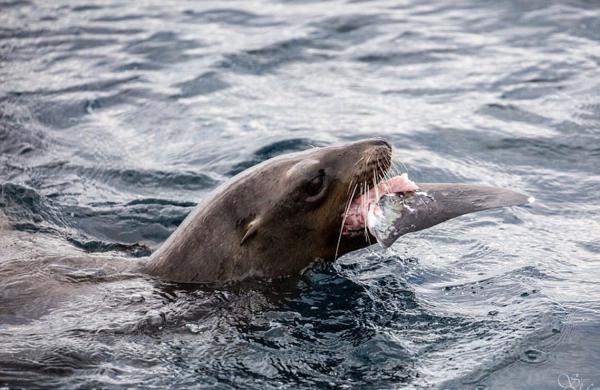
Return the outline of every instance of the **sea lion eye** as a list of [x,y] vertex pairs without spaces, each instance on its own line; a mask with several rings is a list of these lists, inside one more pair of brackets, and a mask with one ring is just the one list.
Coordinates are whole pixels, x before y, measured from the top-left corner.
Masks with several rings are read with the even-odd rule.
[[305,193],[311,197],[313,197],[319,194],[322,190],[324,186],[325,182],[325,175],[323,171],[321,170],[317,176],[316,176],[308,182],[305,188]]

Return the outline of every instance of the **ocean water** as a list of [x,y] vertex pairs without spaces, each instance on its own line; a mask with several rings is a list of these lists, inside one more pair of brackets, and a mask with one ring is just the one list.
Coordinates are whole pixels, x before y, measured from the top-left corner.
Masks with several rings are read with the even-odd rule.
[[[0,211],[16,226],[16,232],[0,229],[0,239],[31,243],[29,251],[0,255],[0,387],[17,388],[309,388],[600,389],[600,4],[594,1],[226,1],[0,1]],[[402,238],[387,250],[375,246],[349,254],[330,265],[316,265],[299,277],[212,290],[158,282],[139,276],[105,277],[101,269],[79,264],[53,271],[62,286],[44,290],[46,274],[36,268],[35,251],[117,253],[135,260],[155,250],[204,196],[235,173],[280,153],[379,136],[394,144],[396,160],[416,182],[467,182],[511,188],[537,198],[533,206],[488,211],[463,217]],[[20,266],[6,266],[16,256]]]

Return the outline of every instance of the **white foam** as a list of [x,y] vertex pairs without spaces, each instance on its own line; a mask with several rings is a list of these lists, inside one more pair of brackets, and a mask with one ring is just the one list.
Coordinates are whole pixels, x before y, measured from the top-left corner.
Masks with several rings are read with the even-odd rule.
[[535,197],[531,196],[528,199],[528,203],[531,204],[532,204],[536,201]]

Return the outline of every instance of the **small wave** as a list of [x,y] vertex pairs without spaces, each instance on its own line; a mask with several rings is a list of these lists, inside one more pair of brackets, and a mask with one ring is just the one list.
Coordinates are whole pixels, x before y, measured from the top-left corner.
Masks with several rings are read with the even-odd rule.
[[9,219],[16,222],[24,228],[38,226],[39,228],[64,227],[69,225],[59,210],[50,200],[40,195],[35,189],[22,185],[11,183],[0,184],[0,206]]
[[205,11],[197,11],[189,9],[183,12],[186,17],[185,21],[189,23],[196,23],[201,24],[208,23],[238,26],[244,26],[261,27],[274,26],[278,24],[277,22],[271,21],[266,16],[244,10],[228,9],[213,9]]
[[174,85],[180,89],[180,94],[173,96],[176,98],[186,98],[201,95],[207,95],[228,88],[229,84],[221,79],[219,75],[215,72],[207,72],[193,79]]
[[149,62],[163,65],[186,61],[194,58],[194,55],[188,54],[189,51],[205,46],[199,39],[182,39],[175,32],[169,31],[163,31],[152,34],[149,38],[136,41],[129,44],[125,47],[125,51],[131,54],[143,56]]
[[120,188],[142,188],[146,187],[155,188],[176,188],[186,190],[198,190],[214,188],[220,181],[208,174],[188,171],[165,171],[146,169],[84,166],[72,164],[63,161],[61,162],[54,162],[36,166],[35,169],[38,173],[44,172],[47,176],[61,176],[67,174],[73,174],[77,177],[81,178],[85,178]]
[[230,70],[238,73],[259,75],[275,71],[281,66],[296,62],[308,62],[327,59],[329,55],[322,53],[315,53],[314,50],[309,54],[307,49],[317,49],[323,46],[313,40],[297,38],[299,39],[291,39],[280,42],[258,49],[249,50],[239,53],[234,53],[225,55],[223,60],[216,67],[225,70]]

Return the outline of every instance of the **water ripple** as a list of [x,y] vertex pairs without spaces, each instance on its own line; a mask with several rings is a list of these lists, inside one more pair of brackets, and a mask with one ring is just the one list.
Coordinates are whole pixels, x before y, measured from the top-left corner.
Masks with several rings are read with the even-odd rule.
[[[600,286],[598,282],[600,161],[599,6],[593,2],[504,2],[360,1],[296,2],[265,0],[226,3],[92,1],[85,3],[0,0],[0,344],[0,387],[106,388],[111,387],[326,388],[554,388],[568,377],[586,386],[599,382]],[[373,247],[346,255],[334,265],[316,264],[300,276],[277,281],[255,281],[219,289],[163,283],[136,274],[114,277],[113,271],[155,250],[210,191],[229,177],[279,154],[375,136],[392,142],[399,165],[418,181],[475,182],[506,187],[532,194],[538,201],[531,207],[490,211],[460,218],[401,239],[389,250]],[[107,270],[95,262],[107,256],[114,256]],[[45,268],[41,262],[50,252],[58,256]]]

